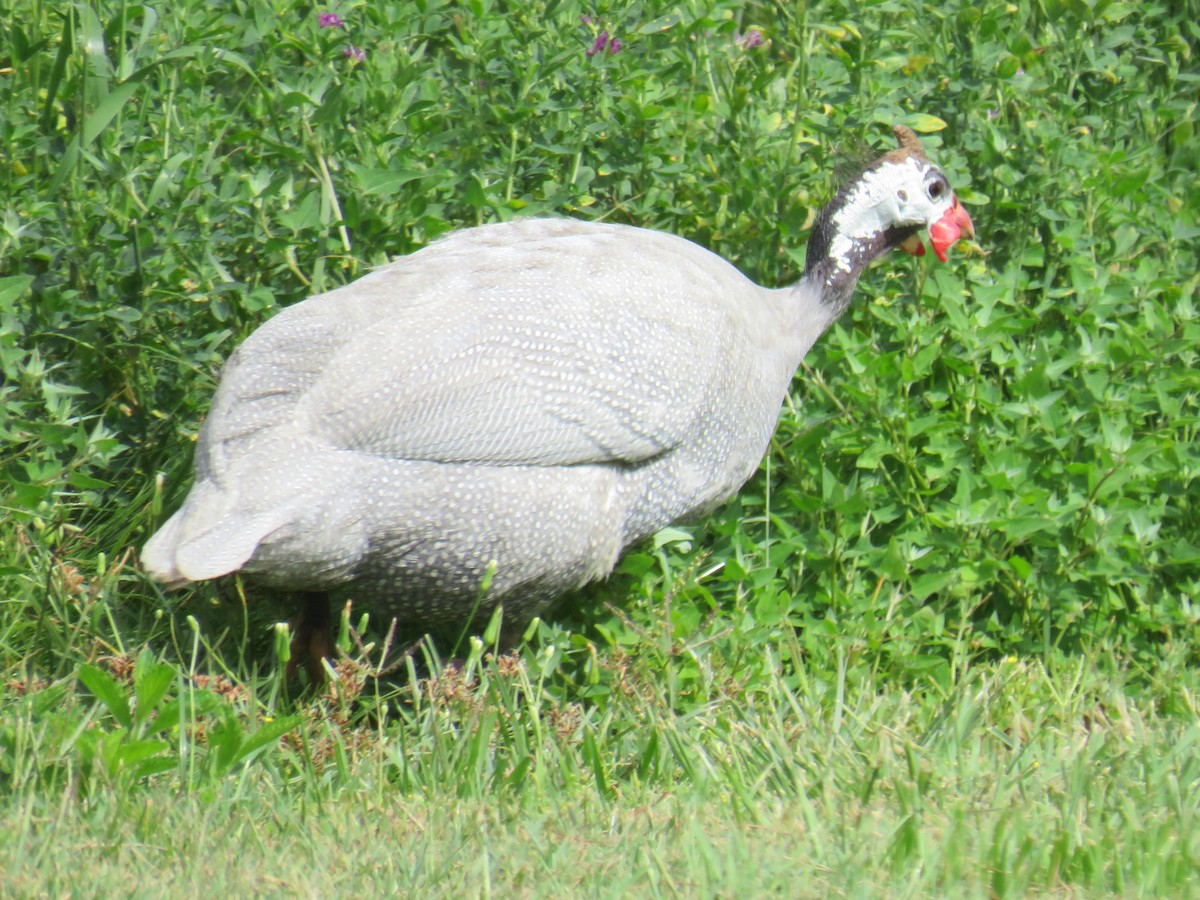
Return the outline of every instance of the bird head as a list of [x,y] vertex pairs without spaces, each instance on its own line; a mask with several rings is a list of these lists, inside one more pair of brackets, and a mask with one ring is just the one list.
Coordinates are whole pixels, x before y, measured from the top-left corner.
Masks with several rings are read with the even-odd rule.
[[857,272],[872,259],[896,247],[919,257],[926,251],[918,234],[921,229],[929,229],[931,244],[939,260],[946,262],[949,247],[962,236],[974,237],[973,223],[951,188],[945,174],[928,159],[915,133],[907,127],[897,125],[894,130],[899,146],[878,159],[844,187],[818,217],[808,251],[808,267],[814,267],[825,260],[827,277],[836,278],[839,270],[845,273]]
[[882,157],[871,169],[877,173],[876,180],[883,187],[878,193],[881,219],[892,222],[892,228],[917,229],[903,236],[897,245],[904,251],[917,256],[924,255],[925,249],[918,234],[919,228],[928,228],[931,244],[938,259],[943,263],[947,261],[948,250],[961,236],[974,237],[974,228],[971,218],[956,196],[943,172],[928,159],[915,133],[907,127],[898,125],[893,130],[900,147]]

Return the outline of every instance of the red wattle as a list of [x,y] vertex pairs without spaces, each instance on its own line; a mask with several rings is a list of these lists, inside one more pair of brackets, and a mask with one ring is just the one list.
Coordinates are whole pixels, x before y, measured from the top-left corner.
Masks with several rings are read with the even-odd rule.
[[949,210],[936,222],[930,228],[930,242],[938,259],[943,263],[947,261],[949,247],[958,240],[964,231],[969,236],[974,236],[974,229],[970,216],[955,197],[953,204]]

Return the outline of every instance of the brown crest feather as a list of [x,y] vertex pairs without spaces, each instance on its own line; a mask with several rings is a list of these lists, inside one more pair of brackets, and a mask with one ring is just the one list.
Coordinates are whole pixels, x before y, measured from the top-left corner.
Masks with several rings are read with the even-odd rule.
[[885,154],[885,159],[897,162],[909,157],[914,157],[921,161],[928,161],[928,158],[918,137],[913,130],[905,126],[897,124],[893,128],[893,132],[899,145],[897,149]]

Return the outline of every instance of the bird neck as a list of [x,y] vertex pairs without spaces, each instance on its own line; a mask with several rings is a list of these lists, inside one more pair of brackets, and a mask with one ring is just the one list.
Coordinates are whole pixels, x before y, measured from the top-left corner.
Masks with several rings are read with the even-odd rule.
[[895,226],[880,192],[883,188],[869,170],[845,188],[817,215],[807,248],[805,272],[799,282],[785,290],[787,298],[780,308],[784,317],[780,348],[797,365],[812,345],[847,309],[860,276],[869,264],[917,232],[918,226]]
[[827,311],[830,324],[847,309],[859,278],[869,264],[916,233],[920,226],[895,226],[888,221],[886,204],[881,201],[877,184],[867,173],[847,186],[817,215],[807,249],[805,271],[801,282]]

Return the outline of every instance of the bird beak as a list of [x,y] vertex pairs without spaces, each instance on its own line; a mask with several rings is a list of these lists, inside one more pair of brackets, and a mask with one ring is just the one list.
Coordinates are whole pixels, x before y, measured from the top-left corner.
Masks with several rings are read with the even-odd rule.
[[951,208],[936,222],[930,228],[930,242],[939,261],[946,262],[948,249],[964,234],[969,238],[974,238],[975,232],[971,218],[956,196]]

